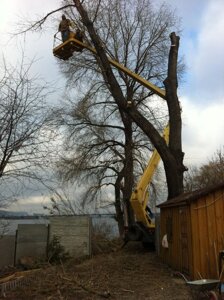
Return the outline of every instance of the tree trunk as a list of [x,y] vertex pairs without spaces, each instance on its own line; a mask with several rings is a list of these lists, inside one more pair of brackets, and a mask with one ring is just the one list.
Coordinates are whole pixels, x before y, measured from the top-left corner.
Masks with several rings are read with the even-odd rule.
[[[121,220],[120,215],[121,212],[119,207],[120,203],[120,193],[121,189],[122,189],[123,198],[123,202],[125,206],[124,212],[125,216],[122,215],[123,220],[125,217],[125,223],[128,223],[128,226],[132,226],[135,222],[134,214],[130,202],[134,182],[133,173],[133,151],[132,128],[132,121],[130,117],[124,112],[120,111],[121,117],[124,125],[125,131],[124,129],[125,137],[125,153],[124,158],[125,156],[124,166],[123,170],[118,175],[115,185],[115,202],[116,214],[118,219],[118,223],[120,234],[124,227],[124,221]],[[121,181],[124,178],[124,183],[123,188],[121,188]]]
[[[165,87],[166,91],[166,98],[168,107],[169,115],[170,132],[169,137],[169,149],[172,155],[175,160],[171,168],[167,168],[167,181],[172,182],[172,178],[174,175],[174,169],[176,172],[175,183],[171,183],[171,187],[169,191],[170,194],[168,198],[176,196],[183,192],[183,174],[186,169],[183,164],[184,153],[182,151],[182,130],[181,109],[177,94],[178,81],[177,80],[177,66],[178,56],[179,42],[179,38],[174,32],[170,34],[171,45],[169,54],[168,69],[168,75],[164,82]],[[175,184],[175,188],[173,185]]]
[[131,206],[130,201],[131,196],[134,183],[133,172],[133,149],[132,128],[132,119],[126,113],[122,113],[122,118],[125,130],[124,129],[125,135],[125,154],[124,175],[124,183],[123,196],[124,202],[126,206],[128,218],[128,225],[130,226],[134,224],[135,222],[134,214]]
[[115,208],[116,216],[118,224],[119,233],[120,237],[123,237],[124,233],[124,221],[123,212],[121,208],[121,176],[119,176],[121,174],[119,174],[116,181],[115,184]]
[[149,138],[157,150],[160,155],[164,165],[166,175],[168,190],[168,199],[175,197],[183,192],[183,173],[185,169],[183,165],[183,155],[181,144],[181,113],[178,99],[176,91],[177,89],[177,76],[176,74],[177,58],[179,43],[179,38],[173,32],[171,35],[171,47],[169,56],[168,75],[164,83],[166,88],[167,99],[167,103],[169,111],[170,133],[170,139],[168,147],[165,141],[154,127],[137,109],[133,104],[130,108],[126,104],[126,100],[118,83],[114,75],[106,54],[100,39],[94,28],[93,24],[83,6],[79,0],[73,0],[85,26],[86,26],[99,59],[99,64],[105,81],[120,111],[127,113]]

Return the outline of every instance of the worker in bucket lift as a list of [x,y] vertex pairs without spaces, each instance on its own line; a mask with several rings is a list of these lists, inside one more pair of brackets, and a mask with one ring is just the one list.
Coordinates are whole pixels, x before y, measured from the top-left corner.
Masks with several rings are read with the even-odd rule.
[[61,32],[62,40],[64,43],[68,38],[69,40],[70,34],[70,27],[68,26],[71,26],[71,21],[69,19],[68,20],[64,14],[62,15],[62,19],[59,25],[58,30],[59,31]]

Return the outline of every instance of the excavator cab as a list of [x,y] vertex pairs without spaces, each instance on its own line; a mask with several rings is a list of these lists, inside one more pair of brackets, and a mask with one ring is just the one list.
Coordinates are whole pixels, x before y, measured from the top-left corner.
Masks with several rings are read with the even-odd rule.
[[82,52],[83,48],[78,42],[80,41],[81,42],[83,41],[83,37],[80,31],[77,30],[76,33],[72,32],[70,32],[69,38],[64,42],[62,41],[60,32],[56,33],[54,36],[53,55],[63,60],[67,60],[72,56],[74,52]]

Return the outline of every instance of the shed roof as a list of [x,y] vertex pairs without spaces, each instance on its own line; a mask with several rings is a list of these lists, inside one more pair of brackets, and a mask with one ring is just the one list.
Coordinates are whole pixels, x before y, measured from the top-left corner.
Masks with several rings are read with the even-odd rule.
[[176,197],[166,201],[156,206],[159,208],[176,206],[185,205],[197,200],[197,199],[207,195],[207,194],[212,193],[219,189],[224,188],[224,182],[211,186],[198,190],[192,192],[184,193]]

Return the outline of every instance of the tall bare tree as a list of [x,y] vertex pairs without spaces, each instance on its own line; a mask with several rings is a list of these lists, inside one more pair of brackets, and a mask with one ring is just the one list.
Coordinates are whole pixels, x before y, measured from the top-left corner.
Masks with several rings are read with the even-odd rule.
[[32,179],[39,179],[39,172],[47,162],[49,153],[47,149],[50,136],[50,131],[45,127],[46,123],[46,105],[45,100],[49,91],[46,84],[43,84],[37,77],[31,76],[30,71],[33,62],[26,64],[23,59],[21,64],[16,67],[9,66],[4,61],[2,76],[0,80],[0,98],[1,102],[0,111],[0,180],[1,194],[0,207],[4,206],[12,201],[18,191],[16,187],[16,183],[21,183],[22,179],[26,179],[27,182]]
[[[168,50],[168,45],[167,36],[172,27],[179,24],[173,13],[165,6],[160,7],[158,11],[154,11],[150,1],[101,1],[100,6],[95,5],[91,5],[91,14],[95,16],[95,10],[97,10],[97,17],[95,21],[97,28],[101,35],[101,40],[108,55],[148,79],[153,80],[159,85],[165,73]],[[101,92],[101,97],[105,101],[99,101],[97,107],[103,119],[107,119],[105,112],[120,114],[124,135],[124,167],[117,169],[117,177],[115,188],[116,199],[115,204],[119,203],[119,197],[121,188],[122,188],[124,200],[128,205],[134,182],[134,161],[137,157],[134,149],[133,130],[134,126],[131,117],[124,111],[115,107],[109,90],[106,90],[104,85],[102,93],[102,79],[98,66],[99,61],[86,51],[84,54],[77,56],[70,60],[69,64],[62,64],[63,70],[70,82],[69,88],[80,86],[80,82],[84,78],[89,81],[94,81],[97,86],[98,94]],[[127,103],[134,103],[145,117],[151,120],[155,125],[155,116],[159,116],[149,103],[148,98],[152,93],[123,73],[115,71],[122,90]],[[77,13],[71,10],[70,17],[78,22]],[[163,115],[163,127],[167,119],[166,112]],[[128,206],[128,208],[129,220],[133,217]],[[70,1],[64,1],[67,5]],[[132,9],[134,4],[136,9]],[[103,106],[103,110],[99,109]],[[123,180],[125,184],[121,184]]]
[[170,134],[169,146],[165,142],[151,122],[149,122],[134,103],[130,106],[127,106],[127,102],[122,89],[113,71],[108,59],[103,42],[100,35],[100,31],[95,27],[97,15],[88,15],[88,2],[83,4],[78,0],[74,0],[73,2],[86,28],[97,53],[99,61],[99,65],[109,90],[119,108],[119,110],[131,117],[132,120],[144,131],[158,151],[164,164],[168,188],[168,197],[169,199],[178,195],[183,192],[183,174],[186,169],[183,164],[184,153],[182,152],[181,129],[181,110],[177,94],[177,63],[179,43],[179,37],[173,32],[170,36],[171,44],[169,56],[167,78],[163,81],[166,89],[166,101],[169,114]]
[[[166,82],[167,100],[167,110],[169,114],[170,130],[170,143],[168,147],[160,135],[160,128],[156,127],[153,116],[154,112],[147,97],[153,95],[126,75],[111,68],[107,56],[114,58],[137,73],[161,87],[166,74],[168,51],[168,34],[177,23],[174,15],[165,5],[155,12],[149,0],[129,1],[89,1],[73,1],[63,1],[63,8],[70,9],[79,26],[83,25],[86,30],[86,38],[95,46],[98,55],[94,57],[91,53],[85,52],[72,60],[68,64],[74,71],[63,64],[64,72],[75,86],[81,87],[98,76],[107,88],[106,98],[112,97],[117,105],[119,114],[125,128],[125,138],[126,162],[123,174],[119,179],[125,177],[124,198],[129,200],[133,185],[133,167],[132,148],[133,144],[132,129],[134,121],[150,139],[161,155],[165,168],[170,198],[180,193],[183,189],[183,156],[181,144],[181,113],[178,99],[176,94],[177,82],[177,58],[179,39],[174,33],[171,35],[172,43],[169,60],[169,68]],[[38,27],[46,20],[47,16],[35,24],[32,28]],[[82,20],[78,20],[77,10]],[[121,181],[116,185],[121,187]],[[146,110],[152,114],[145,113]],[[163,114],[163,124],[165,119]]]
[[[106,207],[109,205],[115,204],[119,225],[123,220],[123,215],[121,211],[121,199],[124,183],[124,168],[126,160],[125,155],[125,143],[124,136],[125,129],[118,117],[115,106],[113,102],[107,101],[107,105],[105,108],[94,92],[94,86],[90,89],[94,96],[93,100],[90,92],[78,101],[75,102],[71,100],[53,113],[53,119],[55,123],[55,116],[57,116],[56,124],[62,125],[65,129],[65,145],[58,165],[59,177],[68,180],[78,183],[86,188],[86,192],[83,196],[84,201],[87,205],[90,201],[98,201],[101,196],[101,206]],[[139,173],[142,173],[142,169],[148,158],[150,149],[150,145],[136,125],[132,125],[132,129],[133,141],[131,150],[134,152],[134,158],[135,172],[140,169]],[[114,204],[114,194],[111,198],[111,187],[115,188],[116,199]]]

